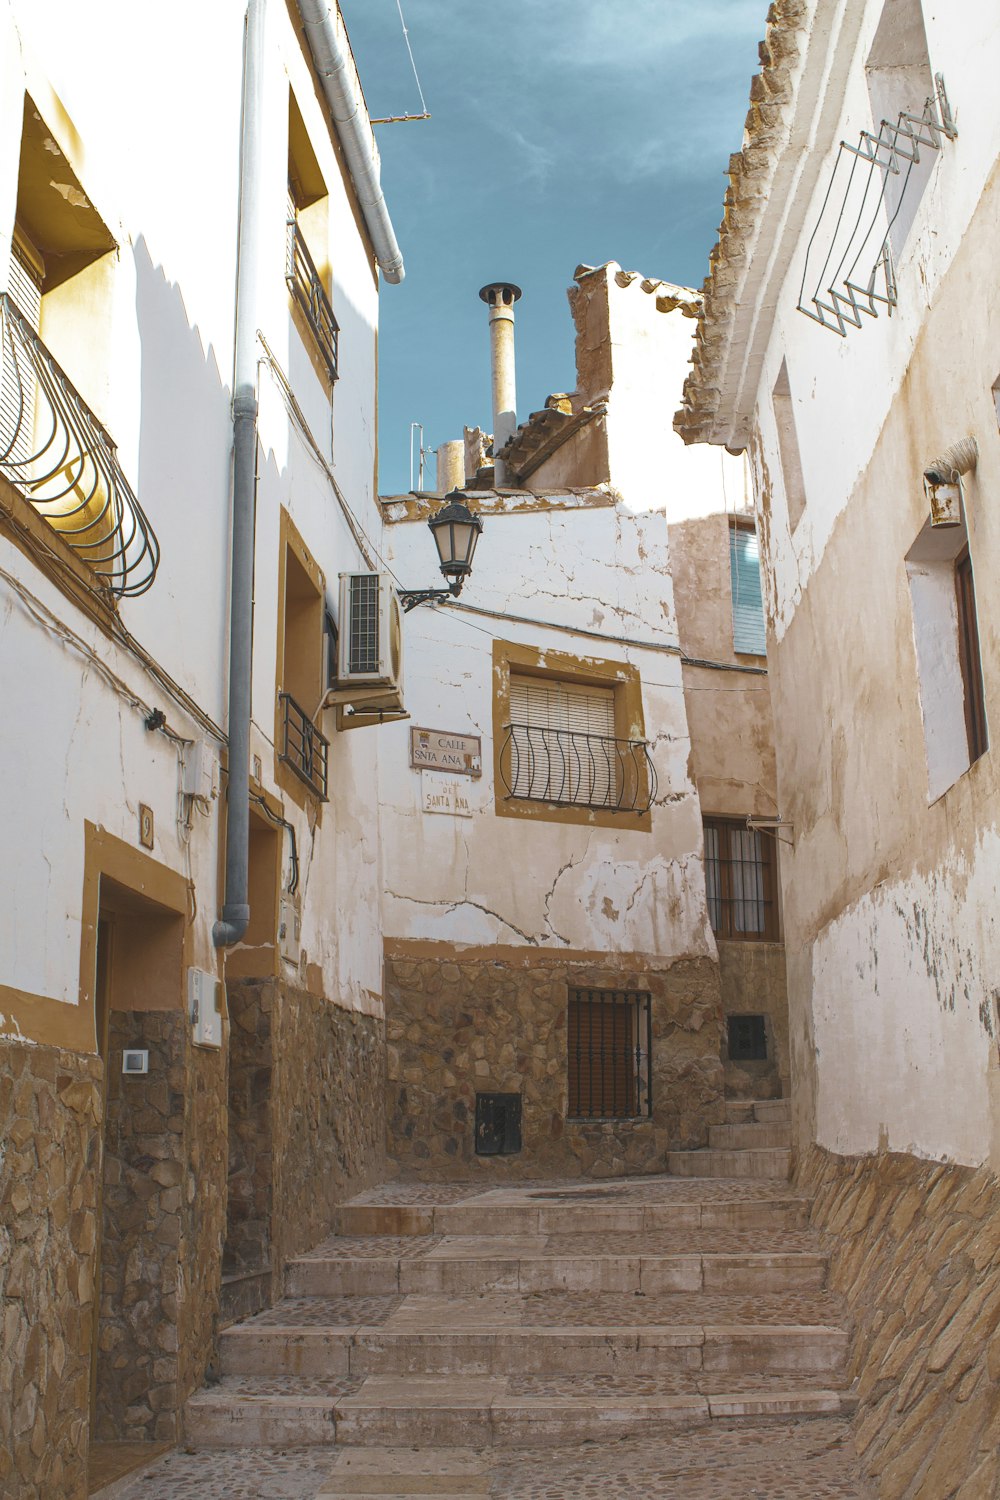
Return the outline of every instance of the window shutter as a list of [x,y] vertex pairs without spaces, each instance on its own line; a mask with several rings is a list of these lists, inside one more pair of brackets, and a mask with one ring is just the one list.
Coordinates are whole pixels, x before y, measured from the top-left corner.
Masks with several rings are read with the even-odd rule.
[[730,526],[730,548],[734,649],[738,652],[757,655],[766,655],[766,641],[760,573],[759,544],[756,531],[748,528]]
[[615,740],[614,689],[512,675],[510,685],[510,718],[513,729],[512,774],[514,796],[565,803],[611,806],[617,801],[619,769]]

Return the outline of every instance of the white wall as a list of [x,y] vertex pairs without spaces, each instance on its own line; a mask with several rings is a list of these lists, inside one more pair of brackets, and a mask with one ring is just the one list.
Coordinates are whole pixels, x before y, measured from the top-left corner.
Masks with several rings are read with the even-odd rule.
[[[162,566],[150,592],[121,606],[122,619],[146,649],[218,725],[226,722],[232,375],[244,4],[239,0],[206,6],[182,0],[168,14],[111,0],[81,6],[58,0],[46,7],[15,0],[0,19],[0,266],[6,271],[16,192],[23,89],[30,93],[119,246],[111,278],[109,355],[79,383],[119,447],[119,457],[162,545]],[[157,859],[194,879],[197,896],[194,962],[216,967],[210,932],[221,900],[217,877],[222,802],[207,817],[195,816],[189,850],[178,825],[178,755],[168,738],[144,730],[139,703],[164,708],[170,727],[186,739],[203,733],[126,650],[114,646],[0,532],[0,567],[85,640],[92,657],[65,643],[44,610],[31,614],[14,586],[0,576],[0,763],[11,795],[10,850],[0,889],[0,985],[76,1003],[85,823],[89,819],[136,847],[139,801],[154,807]],[[286,375],[351,508],[368,532],[375,532],[375,354],[378,289],[308,67],[283,4],[268,6],[265,76],[265,162],[260,184],[265,243],[254,318]],[[376,777],[371,741],[341,736],[331,750],[331,804],[314,839],[310,817],[289,802],[302,861],[303,947],[322,970],[325,993],[345,1004],[377,1009],[381,987]],[[254,740],[272,793],[279,507],[285,505],[329,580],[361,560],[328,478],[289,419],[270,372],[262,366],[254,647]],[[328,403],[291,318],[284,277],[289,80],[293,86],[328,187],[333,303],[341,328],[341,374],[333,401],[332,438]],[[103,678],[95,657],[125,684],[113,687]],[[86,357],[67,340],[67,366]]]
[[[487,518],[464,601],[498,617],[421,607],[406,617],[405,701],[414,726],[481,734],[484,776],[465,785],[474,812],[470,819],[422,812],[421,772],[409,768],[408,724],[381,730],[386,936],[400,938],[614,953],[715,954],[707,919],[702,866],[700,809],[688,771],[689,745],[679,663],[676,630],[663,514],[635,516],[620,508],[523,513]],[[660,784],[649,832],[495,816],[492,779],[493,638],[634,665],[641,674],[646,736],[650,740]],[[433,581],[432,545],[424,525],[404,524],[386,528],[394,571],[410,587]],[[541,624],[519,624],[504,615],[519,615]]]

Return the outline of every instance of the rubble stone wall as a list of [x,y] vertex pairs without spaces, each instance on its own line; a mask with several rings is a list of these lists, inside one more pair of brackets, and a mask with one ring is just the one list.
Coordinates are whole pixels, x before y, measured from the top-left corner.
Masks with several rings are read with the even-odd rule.
[[0,1050],[0,1460],[0,1490],[8,1500],[33,1500],[40,1495],[80,1500],[86,1496],[86,1431],[90,1397],[90,1357],[94,1311],[94,1256],[97,1233],[97,1174],[102,1065],[98,1058],[49,1047],[5,1042]]
[[723,1042],[726,1095],[733,1098],[760,1099],[788,1097],[791,1091],[788,1009],[784,945],[776,943],[740,942],[718,940],[723,1008],[725,1015],[759,1014],[764,1016],[768,1031],[768,1058],[763,1061],[733,1061],[729,1059],[725,1036]]
[[830,1284],[847,1296],[855,1324],[850,1374],[857,1379],[860,1404],[855,1421],[857,1447],[884,1500],[985,1500],[1000,1493],[1000,1181],[988,1171],[945,1165],[899,1154],[841,1158],[813,1146],[799,1165],[797,1185],[814,1196],[813,1224],[836,1237]]
[[347,1010],[304,990],[281,984],[276,987],[274,1110],[274,1245],[276,1269],[332,1232],[337,1206],[348,1198],[385,1179],[385,1027],[382,1018]]
[[[684,959],[668,965],[637,968],[601,967],[536,953],[469,959],[442,944],[441,956],[386,957],[387,1101],[390,1154],[404,1174],[425,1178],[476,1177],[499,1180],[551,1175],[601,1177],[663,1170],[667,1149],[706,1145],[708,1125],[724,1119],[719,969],[710,959]],[[567,1015],[571,987],[649,991],[653,1000],[653,1119],[584,1123],[568,1121]],[[513,1155],[476,1156],[474,1136],[476,1092],[522,1093],[522,1151]]]
[[300,988],[272,979],[239,981],[227,987],[231,1032],[229,1183],[232,1196],[226,1239],[226,1270],[235,1273],[274,1267],[273,1295],[280,1295],[281,1272],[287,1259],[309,1248],[332,1231],[336,1208],[343,1200],[385,1178],[384,1024],[380,1018],[349,1011]]

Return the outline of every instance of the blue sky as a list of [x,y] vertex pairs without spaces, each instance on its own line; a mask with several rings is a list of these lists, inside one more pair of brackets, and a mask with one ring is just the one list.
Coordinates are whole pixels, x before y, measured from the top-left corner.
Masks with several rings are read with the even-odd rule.
[[[552,392],[574,388],[573,331],[565,293],[577,264],[613,260],[649,276],[700,286],[721,215],[728,155],[739,147],[767,0],[405,0],[402,4],[431,121],[376,127],[383,163],[383,186],[407,268],[402,287],[384,286],[381,299],[380,396],[381,491],[400,492],[409,488],[409,422],[423,422],[427,447],[462,435],[463,424],[491,427],[487,318],[477,290],[492,279],[511,279],[524,289],[517,320],[518,415],[522,420]],[[341,0],[371,113],[377,116],[420,110],[395,0]]]

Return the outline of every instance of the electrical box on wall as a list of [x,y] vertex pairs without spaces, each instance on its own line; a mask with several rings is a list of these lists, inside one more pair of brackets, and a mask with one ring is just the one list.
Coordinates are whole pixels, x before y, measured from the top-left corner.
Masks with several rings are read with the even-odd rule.
[[144,1075],[149,1073],[149,1051],[145,1049],[123,1049],[122,1073],[126,1075]]
[[278,934],[281,957],[298,966],[300,951],[301,925],[300,912],[294,899],[288,896],[283,896],[280,901]]
[[205,803],[212,801],[217,795],[216,773],[217,769],[217,761],[206,740],[202,739],[186,745],[184,749],[182,772],[182,790],[185,795],[191,796]]
[[194,1044],[205,1047],[220,1048],[222,1043],[222,984],[212,973],[195,968],[188,968],[188,991],[189,1011]]

